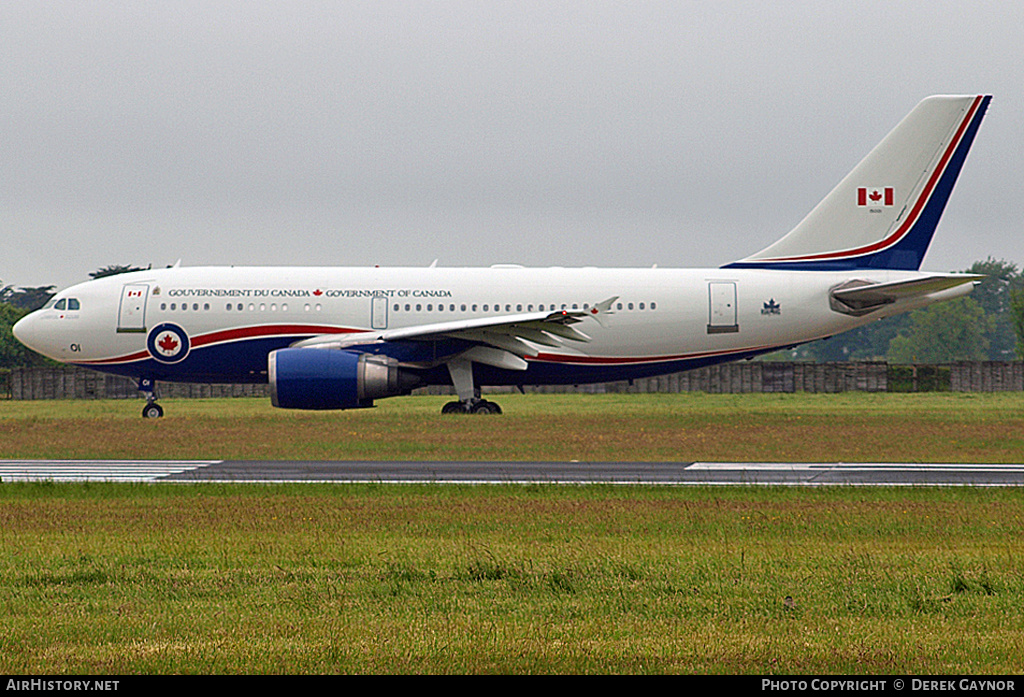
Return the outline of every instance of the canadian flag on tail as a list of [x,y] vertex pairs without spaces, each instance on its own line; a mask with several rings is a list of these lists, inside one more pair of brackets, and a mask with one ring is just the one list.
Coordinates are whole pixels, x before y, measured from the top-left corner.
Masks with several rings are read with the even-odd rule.
[[859,187],[857,190],[857,206],[884,206],[889,207],[894,205],[894,187]]

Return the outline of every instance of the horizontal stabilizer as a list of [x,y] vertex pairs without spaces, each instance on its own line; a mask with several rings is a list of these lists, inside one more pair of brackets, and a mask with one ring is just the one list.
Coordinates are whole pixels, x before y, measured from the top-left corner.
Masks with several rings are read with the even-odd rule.
[[849,281],[831,290],[830,299],[833,310],[856,316],[864,315],[883,306],[920,297],[926,296],[970,283],[977,282],[986,277],[975,274],[935,274],[904,280],[881,283],[874,283],[862,280]]

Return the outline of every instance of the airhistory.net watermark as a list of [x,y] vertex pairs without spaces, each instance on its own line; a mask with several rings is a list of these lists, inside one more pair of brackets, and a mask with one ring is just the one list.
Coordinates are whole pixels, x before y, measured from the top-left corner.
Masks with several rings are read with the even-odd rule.
[[5,691],[55,691],[76,692],[93,691],[102,692],[117,691],[120,680],[88,679],[68,680],[44,678],[20,679],[8,678],[5,685]]

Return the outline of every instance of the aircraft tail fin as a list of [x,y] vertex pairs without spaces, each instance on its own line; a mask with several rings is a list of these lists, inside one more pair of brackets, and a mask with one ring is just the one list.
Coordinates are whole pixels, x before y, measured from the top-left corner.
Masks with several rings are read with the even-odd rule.
[[970,96],[933,96],[922,100],[821,202],[789,234],[757,253],[725,268],[770,268],[816,270],[843,270],[865,268],[918,270],[992,96],[988,95]]

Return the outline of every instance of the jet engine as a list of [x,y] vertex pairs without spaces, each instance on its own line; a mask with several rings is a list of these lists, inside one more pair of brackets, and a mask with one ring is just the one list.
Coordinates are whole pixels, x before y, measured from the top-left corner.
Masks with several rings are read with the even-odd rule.
[[387,356],[358,353],[335,349],[299,348],[287,348],[271,352],[268,357],[268,372],[272,403],[275,407],[314,410],[361,408],[373,406],[374,399],[407,394],[421,382],[416,375],[400,369],[397,360]]

